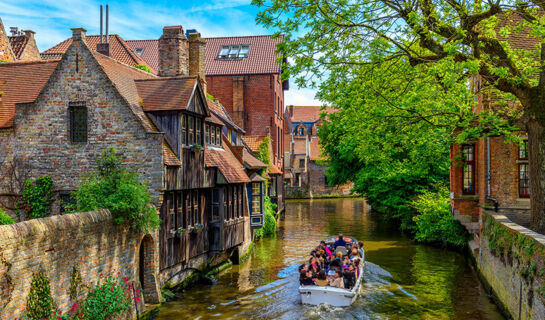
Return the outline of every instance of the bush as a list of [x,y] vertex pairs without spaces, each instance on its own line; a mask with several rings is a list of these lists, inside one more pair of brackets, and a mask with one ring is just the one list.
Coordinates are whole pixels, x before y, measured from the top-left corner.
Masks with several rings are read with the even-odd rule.
[[14,224],[15,222],[12,218],[1,209],[0,210],[0,225],[5,225]]
[[54,308],[54,304],[50,289],[50,282],[43,269],[42,268],[39,272],[34,274],[32,279],[30,291],[27,300],[27,310],[28,308],[27,316],[29,320],[39,320],[48,319],[52,313]]
[[97,169],[87,175],[75,194],[77,211],[89,211],[99,209],[109,209],[114,219],[114,223],[119,224],[126,224],[140,231],[147,232],[152,229],[158,228],[160,224],[160,219],[155,208],[149,203],[151,202],[150,195],[147,189],[147,185],[138,181],[138,176],[135,172],[130,172],[122,166],[122,160],[117,157],[115,149],[111,148],[104,151],[101,158],[97,160]]
[[418,213],[413,219],[416,224],[415,231],[416,229],[415,238],[417,241],[433,243],[439,243],[460,246],[465,246],[469,238],[467,231],[459,222],[454,219],[450,213],[448,192],[447,188],[443,187],[437,192],[427,192],[421,195],[417,200],[412,202],[412,204]]
[[113,318],[121,314],[130,308],[131,304],[131,297],[130,288],[127,286],[122,284],[120,280],[109,276],[103,280],[103,282],[96,285],[89,293],[83,304],[83,312],[86,319],[101,320],[108,318]]
[[39,218],[49,216],[50,212],[50,206],[53,200],[54,191],[53,188],[53,183],[51,177],[47,176],[43,176],[35,180],[26,180],[23,192],[22,193],[22,200],[24,209],[27,215],[32,218]]
[[136,64],[134,67],[138,69],[142,70],[149,73],[152,73],[150,68],[148,66],[141,64]]
[[274,235],[276,232],[276,228],[277,228],[275,216],[276,212],[276,209],[277,205],[272,203],[269,196],[265,196],[264,205],[264,218],[263,235],[267,236]]

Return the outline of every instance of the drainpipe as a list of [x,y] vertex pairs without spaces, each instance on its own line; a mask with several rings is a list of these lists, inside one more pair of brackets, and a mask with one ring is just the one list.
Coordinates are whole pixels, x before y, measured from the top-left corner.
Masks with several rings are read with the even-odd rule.
[[491,197],[491,187],[490,183],[491,179],[491,175],[490,154],[491,156],[490,149],[490,139],[491,138],[487,137],[487,197],[486,195],[487,200],[489,200],[493,202],[494,206],[494,211],[498,213],[498,210],[499,204],[497,199]]

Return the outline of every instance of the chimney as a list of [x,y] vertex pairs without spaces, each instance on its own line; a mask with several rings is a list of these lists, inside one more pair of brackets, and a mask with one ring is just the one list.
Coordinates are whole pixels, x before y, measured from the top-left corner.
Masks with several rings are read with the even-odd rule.
[[23,30],[24,34],[30,39],[33,39],[34,37],[35,32],[31,30]]
[[196,76],[200,77],[201,81],[205,82],[205,51],[206,41],[202,38],[200,33],[197,32],[189,34],[189,76]]
[[12,36],[18,36],[19,34],[18,27],[10,27],[10,31]]
[[167,77],[170,76],[185,76],[189,74],[188,62],[189,52],[189,47],[187,39],[183,31],[182,26],[168,26],[163,28],[163,34],[159,40],[159,76]]
[[101,4],[100,9],[100,40],[96,47],[96,51],[106,56],[109,56],[110,52],[109,45],[108,32],[109,16],[108,11],[109,13],[109,8],[107,4],[106,7],[106,32],[105,41],[103,41],[103,36],[102,32],[103,24],[103,15],[102,10],[103,8]]
[[86,29],[82,28],[72,28],[72,38],[73,42],[77,41],[81,41],[85,42],[86,40]]

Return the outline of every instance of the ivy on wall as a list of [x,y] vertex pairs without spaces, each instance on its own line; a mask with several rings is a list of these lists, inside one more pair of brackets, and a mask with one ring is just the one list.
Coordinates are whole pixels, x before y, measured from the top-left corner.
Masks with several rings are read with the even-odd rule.
[[54,304],[50,287],[50,281],[42,268],[36,273],[34,273],[29,294],[27,298],[27,310],[28,308],[27,316],[29,320],[39,320],[48,319],[54,310]]
[[35,218],[40,218],[49,216],[50,212],[50,207],[53,200],[54,192],[52,179],[48,176],[43,176],[34,180],[26,180],[22,195],[23,207],[28,217]]

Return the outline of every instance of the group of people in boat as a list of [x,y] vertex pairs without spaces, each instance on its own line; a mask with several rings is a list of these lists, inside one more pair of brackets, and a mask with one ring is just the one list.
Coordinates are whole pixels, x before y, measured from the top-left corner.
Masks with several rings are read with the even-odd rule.
[[299,269],[300,275],[300,285],[306,285],[329,286],[340,288],[352,289],[360,275],[360,266],[363,266],[364,260],[364,251],[362,242],[352,243],[350,238],[345,238],[340,233],[333,244],[327,244],[324,240],[310,253],[311,257],[307,263],[300,265]]

